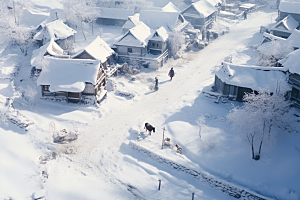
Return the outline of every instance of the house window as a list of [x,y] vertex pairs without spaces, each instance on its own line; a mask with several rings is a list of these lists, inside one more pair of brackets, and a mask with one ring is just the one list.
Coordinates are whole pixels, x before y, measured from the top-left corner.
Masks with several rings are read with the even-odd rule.
[[157,42],[157,47],[159,47],[159,44]]
[[49,87],[51,86],[46,85],[48,86],[44,86],[44,91],[49,91]]
[[155,43],[152,43],[152,46],[155,46]]
[[132,53],[132,48],[128,48],[128,53]]

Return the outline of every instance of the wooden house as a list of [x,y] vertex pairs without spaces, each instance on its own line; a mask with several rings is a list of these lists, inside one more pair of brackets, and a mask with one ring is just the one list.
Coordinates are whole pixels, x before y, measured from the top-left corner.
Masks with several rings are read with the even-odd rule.
[[41,46],[47,43],[52,39],[59,45],[62,49],[67,50],[70,44],[75,42],[75,37],[76,31],[69,27],[60,20],[55,20],[55,21],[45,24],[39,32],[34,35],[33,39]]
[[200,1],[193,3],[181,12],[185,19],[189,22],[190,22],[193,27],[200,30],[210,28],[215,20],[216,19],[217,11],[216,7],[206,0],[200,0]]
[[271,29],[270,27],[270,33],[273,35],[284,38],[288,38],[290,36],[294,29],[298,28],[299,26],[299,22],[298,22],[290,15],[289,15],[283,19],[275,24]]
[[287,77],[285,73],[286,69],[277,67],[278,68],[270,67],[263,67],[251,66],[233,65],[229,63],[224,63],[215,73],[215,80],[213,90],[215,92],[219,92],[223,95],[227,96],[228,98],[233,100],[242,101],[245,93],[250,93],[254,91],[259,91],[261,87],[261,89],[267,89],[271,92],[275,92],[277,84],[278,79]]
[[134,14],[134,9],[113,8],[97,7],[93,9],[95,9],[96,17],[96,23],[100,25],[113,26],[121,27],[125,24],[128,19],[129,16],[133,16],[135,13]]
[[289,45],[290,45],[296,50],[300,48],[300,31],[295,29],[294,29],[291,34],[287,39],[281,37],[275,36],[271,34],[264,32],[263,35],[264,39],[262,40],[261,45],[267,42],[274,41],[280,41],[285,42]]
[[167,49],[167,45],[168,33],[164,27],[162,26],[154,32],[153,36],[149,39],[148,45],[148,49],[149,53],[154,54],[160,54],[164,53]]
[[137,56],[139,57],[144,56],[147,52],[147,47],[149,39],[153,36],[154,31],[152,30],[146,25],[142,22],[141,21],[138,25],[132,28],[126,33],[120,37],[115,40],[113,44],[116,46],[116,50],[119,55]]
[[45,58],[47,61],[47,70],[42,70],[42,71],[37,81],[37,85],[41,86],[42,98],[48,98],[58,100],[63,100],[69,102],[77,103],[81,103],[82,99],[87,96],[93,97],[93,95],[98,102],[107,94],[106,85],[104,69],[100,65],[100,60],[78,59],[65,59],[57,58],[46,56]]
[[76,59],[82,59],[99,60],[101,65],[104,69],[106,69],[110,66],[111,62],[111,56],[115,53],[114,50],[111,49],[107,43],[98,36],[97,36],[95,40],[89,45],[87,47],[80,51],[71,58]]
[[284,0],[280,2],[278,10],[278,21],[279,21],[285,18],[289,15],[291,15],[299,24],[300,22],[300,2],[298,1],[288,1]]
[[280,61],[279,62],[288,70],[289,74],[289,83],[291,84],[292,88],[291,96],[291,100],[293,100],[296,107],[300,108],[300,49],[297,50],[292,52],[286,56],[286,58]]

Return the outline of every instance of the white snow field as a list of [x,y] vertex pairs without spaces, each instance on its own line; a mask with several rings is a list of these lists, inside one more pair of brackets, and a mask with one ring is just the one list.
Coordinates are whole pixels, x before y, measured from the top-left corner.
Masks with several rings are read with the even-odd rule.
[[[219,21],[230,27],[230,32],[212,41],[203,50],[185,53],[181,59],[169,60],[165,66],[155,71],[144,68],[134,81],[129,77],[122,75],[113,79],[119,91],[134,93],[135,98],[126,98],[118,95],[116,91],[109,91],[107,97],[99,107],[60,102],[48,101],[40,99],[40,88],[36,86],[36,78],[30,78],[30,62],[31,54],[23,56],[17,47],[6,47],[6,44],[1,44],[0,65],[0,102],[1,114],[5,109],[6,98],[14,98],[14,107],[35,124],[25,131],[9,122],[0,124],[0,199],[32,199],[42,197],[52,200],[72,199],[192,199],[193,192],[196,199],[235,199],[227,193],[219,190],[183,171],[156,160],[163,158],[188,168],[208,175],[218,181],[252,193],[266,199],[300,199],[300,136],[296,134],[278,133],[276,142],[264,145],[261,160],[255,162],[251,157],[251,147],[238,135],[232,131],[230,125],[224,119],[232,108],[231,103],[239,105],[238,101],[216,104],[214,100],[204,96],[202,91],[210,89],[214,80],[214,70],[227,57],[232,54],[233,64],[255,64],[257,53],[250,47],[262,41],[262,34],[258,32],[261,25],[267,25],[274,22],[277,11],[267,9],[249,14],[247,20],[235,21],[225,20]],[[65,144],[53,143],[52,134],[49,130],[50,122],[54,122],[57,130],[65,129],[78,131],[79,135],[78,140]],[[179,144],[183,149],[183,155],[167,148],[161,149],[163,126],[167,129],[164,137],[170,137],[173,144]],[[46,4],[40,0],[35,0],[37,13],[45,13],[51,9],[63,8],[58,0]],[[112,27],[98,27],[105,41],[111,44],[120,30]],[[78,30],[76,37],[77,49],[83,48],[97,37],[89,32],[86,42]],[[156,132],[149,136],[143,129],[145,122],[149,122],[156,127]],[[196,121],[201,116],[205,116],[205,122],[201,129],[201,139]],[[154,92],[151,88],[155,76],[159,78],[159,90]],[[172,66],[175,71],[175,76],[171,82],[167,73]],[[157,157],[151,157],[136,149],[145,149]],[[161,190],[158,190],[158,180],[162,180]],[[39,14],[43,22],[45,14]]]

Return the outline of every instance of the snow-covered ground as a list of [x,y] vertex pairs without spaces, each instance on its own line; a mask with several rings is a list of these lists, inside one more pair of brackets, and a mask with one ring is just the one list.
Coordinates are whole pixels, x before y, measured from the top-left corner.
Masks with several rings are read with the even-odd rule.
[[[181,59],[171,60],[162,68],[156,71],[143,68],[134,81],[129,77],[122,75],[113,79],[119,91],[135,93],[135,98],[126,98],[118,95],[116,91],[110,91],[100,107],[39,100],[40,90],[35,84],[36,78],[30,78],[30,67],[29,62],[31,55],[23,56],[17,47],[5,47],[5,43],[1,45],[0,66],[1,72],[0,76],[1,112],[6,98],[15,98],[14,107],[34,123],[26,132],[10,123],[0,125],[0,199],[30,199],[45,196],[49,199],[191,199],[194,192],[196,199],[233,199],[229,195],[218,190],[184,172],[177,170],[135,150],[129,145],[130,141],[160,156],[185,166],[208,173],[217,178],[273,199],[300,199],[300,184],[299,180],[300,154],[299,135],[278,134],[276,143],[264,146],[260,162],[252,160],[248,144],[231,130],[230,126],[224,119],[232,108],[231,103],[236,105],[240,103],[232,102],[216,104],[213,100],[202,95],[202,90],[209,90],[214,80],[213,70],[226,58],[230,56],[234,64],[256,64],[257,52],[251,47],[261,42],[262,36],[259,32],[259,26],[271,24],[271,18],[275,19],[276,10],[267,10],[250,13],[247,20],[236,21],[224,20],[218,23],[230,28],[230,32],[214,40],[203,50],[185,53]],[[119,28],[109,27],[95,27],[94,37],[89,31],[85,42],[79,30],[78,30],[76,51],[88,45],[100,31],[104,40],[109,43],[122,32]],[[66,129],[80,132],[78,140],[65,144],[53,144],[50,122],[54,122],[57,130]],[[163,126],[167,129],[164,137],[170,137],[174,145],[178,144],[184,149],[181,155],[170,149],[161,149],[162,133]],[[54,1],[51,5],[35,0],[37,8],[45,12],[45,8],[50,9],[61,8],[60,1]],[[156,132],[151,135],[145,134],[143,128],[146,121],[156,126]],[[155,92],[150,89],[155,76],[159,78],[159,90]],[[196,121],[201,116],[205,116],[205,122],[201,129],[201,139]],[[166,74],[172,66],[175,71],[175,77],[171,82]],[[158,179],[162,181],[161,190],[158,192]],[[43,18],[42,12],[36,12]],[[142,132],[141,136],[138,140],[138,133]],[[41,163],[41,156],[45,158]]]

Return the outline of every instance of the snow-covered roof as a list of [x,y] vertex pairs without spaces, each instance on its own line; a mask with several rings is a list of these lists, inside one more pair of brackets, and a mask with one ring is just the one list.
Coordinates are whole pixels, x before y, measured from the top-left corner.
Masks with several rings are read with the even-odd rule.
[[40,69],[39,63],[43,57],[44,56],[48,55],[58,57],[64,58],[68,58],[71,56],[67,55],[64,55],[64,50],[53,40],[55,39],[51,39],[50,42],[47,43],[38,49],[34,50],[32,56],[31,61],[31,65],[37,67],[35,68]]
[[248,9],[252,8],[256,6],[256,4],[246,3],[244,4],[242,4],[238,7],[241,8]]
[[37,85],[50,85],[50,91],[53,92],[61,91],[76,92],[82,92],[85,88],[85,83],[87,82],[91,83],[95,85],[96,83],[97,75],[100,65],[99,61],[92,60],[74,59],[62,59],[51,57],[45,57],[47,63],[47,67],[43,69],[37,81]]
[[[294,29],[292,33],[286,40],[286,41],[290,43],[293,47],[300,48],[300,31],[296,29]],[[299,61],[300,63],[300,58]]]
[[164,27],[163,26],[161,27],[155,31],[151,39],[150,40],[160,41],[165,42],[168,38],[169,34],[168,36],[168,33]]
[[[208,2],[209,2],[213,5],[215,6],[220,3],[221,5],[222,1],[223,0],[208,0]],[[200,0],[192,0],[192,2],[196,2]]]
[[99,7],[97,7],[92,9],[95,9],[96,17],[102,18],[117,19],[127,20],[128,18],[128,16],[132,16],[136,13],[134,13],[134,9],[130,9],[116,8],[111,8]]
[[147,46],[149,40],[153,34],[154,31],[150,29],[147,25],[142,22],[141,21],[138,25],[130,29],[129,30],[129,31],[122,36],[118,38],[114,41],[114,45],[135,46],[136,47],[143,47]]
[[283,66],[289,70],[289,72],[299,74],[300,76],[300,49],[297,50],[292,52],[287,55],[284,59],[279,61]]
[[296,14],[300,14],[300,1],[281,1],[279,5],[279,11],[281,12],[292,13]]
[[278,79],[283,78],[286,76],[283,72],[287,71],[287,68],[271,67],[246,66],[242,65],[235,65],[228,63],[223,63],[223,66],[214,72],[221,80],[227,84],[241,87],[250,88],[257,91],[261,88],[261,89],[266,88],[270,89],[270,93],[276,91],[276,87]]
[[141,10],[140,15],[140,21],[144,22],[146,25],[153,29],[157,29],[161,27],[162,26],[164,26],[167,31],[173,31],[173,29],[177,30],[181,30],[187,23],[181,14],[177,12],[169,12],[150,10]]
[[39,24],[37,28],[40,26],[43,27],[47,26],[45,25],[47,24],[56,20],[57,20],[58,14],[59,12],[60,14],[62,10],[60,9],[52,9],[49,14],[49,15],[43,22]]
[[165,12],[180,12],[180,9],[171,2],[170,2],[165,6],[161,9],[161,10]]
[[137,13],[132,16],[128,16],[128,19],[123,26],[122,29],[129,29],[134,27],[139,24],[140,20],[139,19],[139,15],[141,14]]
[[[214,5],[209,2],[210,1],[204,0],[200,0],[200,1],[193,3],[188,7],[182,11],[184,17],[185,16],[192,16],[200,17],[202,18],[207,17],[217,11],[217,10]],[[186,12],[190,7],[194,7],[198,14],[195,14]]]
[[111,56],[114,52],[105,41],[98,36],[97,36],[95,40],[89,45],[84,49],[76,54],[77,55],[72,56],[72,58],[75,58],[79,55],[85,51],[87,53],[96,60],[98,60],[102,63],[104,63],[110,55]]
[[51,40],[50,39],[58,40],[59,39],[65,39],[71,36],[76,34],[77,32],[71,28],[64,24],[62,20],[56,20],[54,21],[49,23],[45,25],[44,29],[40,30],[34,37],[35,40],[41,40],[44,38]]
[[277,23],[270,29],[271,31],[274,30],[284,31],[287,32],[291,32],[299,26],[299,23],[290,15],[289,15]]
[[264,32],[263,35],[265,38],[269,38],[271,40],[279,40],[284,41],[287,39],[280,37],[276,36],[272,34],[266,33],[268,32]]

